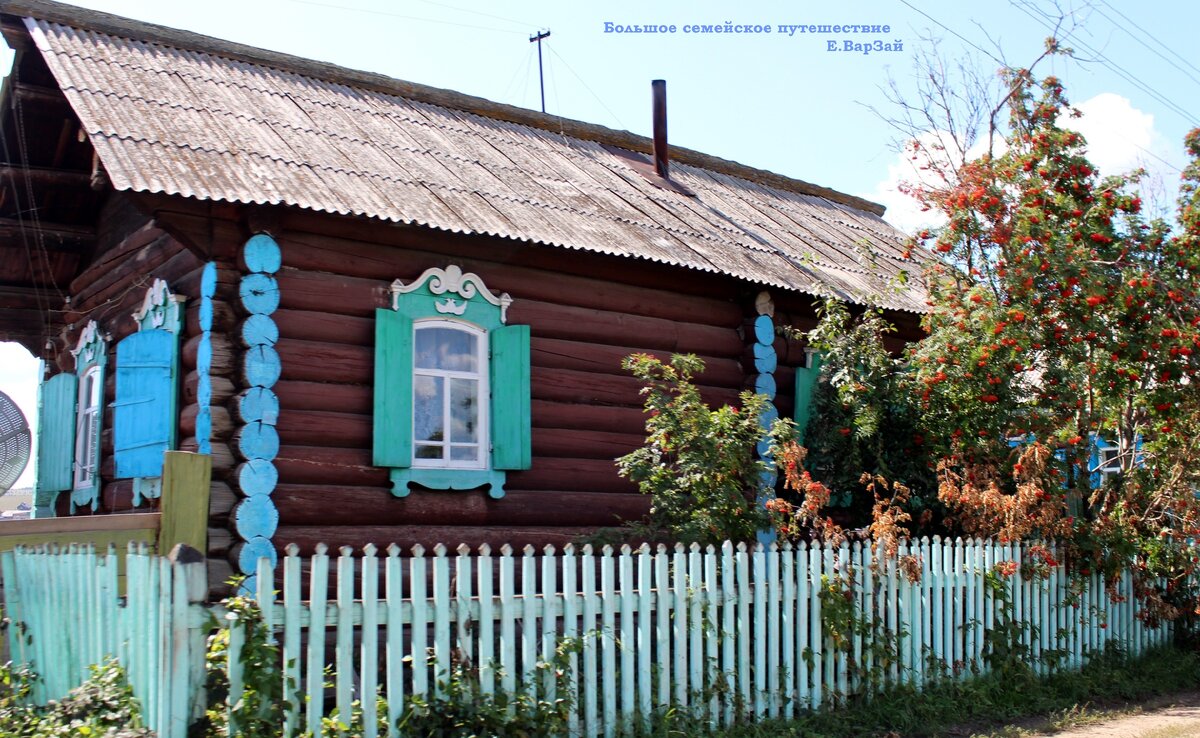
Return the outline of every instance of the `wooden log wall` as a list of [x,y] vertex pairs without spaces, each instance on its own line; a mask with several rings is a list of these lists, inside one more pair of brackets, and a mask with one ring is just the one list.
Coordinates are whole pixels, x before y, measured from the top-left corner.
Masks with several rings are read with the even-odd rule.
[[[70,352],[87,322],[93,319],[108,337],[105,397],[99,470],[101,479],[100,499],[96,511],[86,506],[76,510],[75,515],[143,512],[152,507],[156,501],[145,501],[135,509],[132,480],[115,480],[113,457],[113,413],[110,406],[115,398],[116,344],[138,329],[131,314],[141,306],[147,290],[156,278],[164,279],[176,293],[187,295],[180,288],[199,267],[199,259],[151,219],[140,214],[117,194],[104,210],[98,225],[98,251],[69,285],[70,301],[66,307],[65,321],[68,326],[53,349],[52,361],[60,371],[74,371],[74,363]],[[61,516],[71,515],[68,493],[58,497],[56,513]]]
[[[603,526],[644,515],[649,501],[618,475],[613,459],[635,449],[645,439],[640,383],[619,366],[630,353],[647,352],[666,359],[672,352],[697,352],[709,367],[700,380],[705,397],[713,403],[734,402],[746,379],[742,366],[744,299],[736,282],[706,275],[689,274],[647,263],[625,261],[488,239],[288,212],[275,232],[284,263],[277,276],[281,304],[274,314],[282,372],[274,390],[279,400],[277,482],[273,496],[279,515],[276,548],[295,542],[307,553],[320,541],[332,546],[447,544],[559,544]],[[391,495],[387,469],[371,466],[374,309],[389,305],[388,288],[394,278],[411,281],[427,269],[453,263],[479,275],[494,293],[508,292],[514,299],[507,322],[531,325],[533,468],[508,474],[505,497],[495,501],[482,492],[413,491],[406,499]]]
[[[320,542],[333,546],[467,544],[557,545],[600,527],[645,514],[649,501],[617,475],[613,459],[641,444],[645,430],[638,382],[619,368],[621,359],[640,350],[665,358],[673,352],[697,352],[709,368],[699,381],[710,403],[732,402],[753,383],[753,299],[759,288],[716,275],[688,272],[656,264],[414,227],[395,226],[279,208],[240,212],[228,207],[160,197],[151,208],[167,230],[215,259],[220,274],[213,318],[212,430],[214,495],[209,554],[234,569],[240,548],[228,511],[243,495],[237,470],[246,468],[236,449],[246,383],[240,376],[245,331],[261,336],[237,301],[237,283],[247,272],[237,254],[251,232],[266,229],[282,247],[282,267],[276,275],[281,303],[271,315],[282,373],[272,389],[278,401],[278,448],[272,497],[280,514],[275,549],[294,541],[307,554]],[[406,499],[391,495],[387,470],[371,465],[374,309],[388,305],[388,286],[396,277],[410,282],[427,269],[452,263],[478,274],[493,292],[512,294],[509,323],[531,325],[533,468],[509,473],[505,498],[495,501],[482,492],[413,491]],[[783,417],[792,415],[794,368],[804,363],[803,341],[783,336],[775,340],[777,404]],[[183,434],[194,433],[198,319],[189,311],[183,353]],[[810,297],[782,294],[776,323],[807,329],[816,324]],[[222,568],[210,561],[210,582],[218,582]]]

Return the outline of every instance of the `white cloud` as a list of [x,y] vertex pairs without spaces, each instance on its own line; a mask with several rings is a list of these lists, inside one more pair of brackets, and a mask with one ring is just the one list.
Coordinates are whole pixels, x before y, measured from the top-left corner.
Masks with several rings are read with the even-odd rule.
[[[39,381],[40,361],[32,356],[25,348],[15,343],[0,343],[0,390],[9,396],[19,407],[29,423],[34,436],[36,451],[37,389]],[[23,473],[16,483],[14,487],[27,487],[33,484],[33,465],[32,460],[26,467]]]
[[1111,93],[1102,93],[1074,106],[1083,114],[1078,118],[1065,117],[1059,122],[1063,126],[1083,134],[1087,142],[1088,158],[1105,175],[1120,174],[1147,164],[1151,157],[1145,151],[1161,155],[1166,149],[1164,138],[1155,130],[1153,115],[1135,108],[1127,98]]
[[[1155,127],[1153,115],[1135,108],[1129,99],[1113,93],[1102,93],[1074,106],[1083,114],[1077,118],[1063,117],[1061,125],[1081,133],[1087,141],[1087,156],[1103,175],[1122,174],[1141,167],[1149,172],[1142,189],[1147,189],[1165,204],[1173,201],[1174,192],[1166,189],[1174,186],[1177,178],[1167,175],[1167,168],[1158,158],[1169,159],[1172,154],[1171,148]],[[932,133],[921,136],[921,154],[914,160],[910,151],[900,152],[888,166],[887,177],[878,183],[873,191],[862,196],[887,206],[884,219],[909,234],[924,228],[939,225],[944,221],[936,212],[923,212],[915,199],[900,190],[901,183],[932,183],[929,172],[920,168],[930,161],[924,154],[936,137]],[[982,153],[983,147],[979,145],[971,149],[972,156]]]

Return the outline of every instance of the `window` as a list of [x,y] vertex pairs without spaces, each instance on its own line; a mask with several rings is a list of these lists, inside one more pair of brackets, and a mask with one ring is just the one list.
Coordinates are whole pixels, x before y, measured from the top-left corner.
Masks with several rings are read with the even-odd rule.
[[161,497],[163,453],[176,447],[178,381],[179,335],[181,331],[184,299],[171,293],[165,281],[157,278],[147,292],[140,310],[133,315],[139,330],[120,341],[116,348],[116,399],[114,403],[113,438],[115,475],[117,479],[133,479],[133,505],[139,505],[144,498]]
[[79,393],[77,404],[76,437],[73,489],[84,489],[94,485],[98,464],[98,453],[100,432],[101,404],[103,391],[100,366],[94,365],[87,368],[78,381]]
[[389,468],[394,494],[405,497],[415,487],[433,490],[463,490],[485,488],[493,498],[503,497],[506,471],[530,468],[529,328],[506,325],[510,296],[492,294],[478,276],[453,265],[444,269],[429,269],[409,285],[397,279],[392,286],[392,308],[376,310],[373,463]]
[[415,325],[413,383],[414,466],[476,469],[488,467],[488,435],[486,431],[486,409],[480,399],[488,396],[486,334],[481,330],[467,324],[439,320],[421,321]]
[[71,352],[75,359],[76,369],[74,373],[61,373],[44,380],[39,389],[39,408],[38,447],[34,502],[34,518],[53,517],[56,498],[60,492],[70,491],[72,513],[78,506],[89,505],[94,509],[98,504],[100,484],[99,461],[100,438],[103,421],[106,353],[106,342],[94,320],[83,328],[76,348]]

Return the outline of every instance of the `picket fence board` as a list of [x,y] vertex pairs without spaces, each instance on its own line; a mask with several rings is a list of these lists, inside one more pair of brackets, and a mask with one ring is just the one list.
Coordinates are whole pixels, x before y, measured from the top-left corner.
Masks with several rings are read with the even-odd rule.
[[[446,547],[328,552],[322,545],[305,563],[293,545],[285,549],[278,594],[269,568],[259,566],[257,598],[265,623],[280,646],[289,698],[283,727],[290,736],[318,728],[332,714],[347,722],[357,700],[364,737],[399,736],[398,722],[414,696],[428,699],[444,694],[453,671],[477,678],[481,694],[528,690],[542,700],[564,699],[572,707],[568,725],[571,736],[612,736],[625,727],[649,725],[655,713],[672,707],[718,726],[746,718],[790,717],[894,684],[926,685],[943,678],[960,679],[988,671],[989,632],[1007,625],[1009,611],[1021,614],[1019,634],[1039,673],[1078,668],[1114,645],[1134,655],[1170,639],[1171,627],[1148,628],[1139,616],[1129,571],[1108,583],[1099,572],[1071,580],[1054,545],[937,538],[900,541],[895,559],[862,542],[706,546],[576,547],[493,551]],[[118,577],[116,552],[73,546],[0,553],[5,612],[19,625],[8,630],[10,652],[16,662],[46,666],[32,696],[40,701],[59,698],[88,675],[88,665],[115,655],[125,666],[148,725],[167,738],[182,738],[202,702],[202,640],[210,617],[226,618],[223,607],[203,604],[190,593],[197,567],[154,556],[142,545],[124,554],[124,587]],[[236,704],[246,679],[238,657],[246,635],[236,626],[230,632],[229,705]],[[837,640],[822,614],[827,614],[873,625],[867,632],[851,627]],[[373,694],[386,698],[386,714],[379,716]],[[1044,569],[1045,576],[1024,578],[1030,567]],[[1020,570],[1010,577],[996,572],[1013,564]]]

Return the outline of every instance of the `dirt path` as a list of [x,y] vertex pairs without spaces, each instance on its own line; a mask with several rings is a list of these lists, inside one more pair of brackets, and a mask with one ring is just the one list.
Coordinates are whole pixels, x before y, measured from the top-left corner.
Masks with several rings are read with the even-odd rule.
[[1058,738],[1183,738],[1200,737],[1200,692],[1188,692],[1163,698],[1142,706],[1136,714],[1111,719],[1097,724],[1055,732],[1044,732],[1036,734]]

